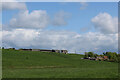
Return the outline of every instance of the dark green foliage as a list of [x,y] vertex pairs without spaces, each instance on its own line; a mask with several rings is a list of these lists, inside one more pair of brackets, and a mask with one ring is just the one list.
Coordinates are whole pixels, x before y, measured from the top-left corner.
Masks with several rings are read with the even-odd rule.
[[118,61],[120,64],[120,54],[118,54]]
[[88,58],[88,53],[86,51],[85,54],[84,58]]
[[94,57],[97,58],[98,54],[94,54]]
[[105,56],[101,54],[100,56],[102,57]]
[[115,52],[105,52],[107,53],[103,53],[103,55],[108,56],[109,60],[109,61],[114,62],[118,62],[118,54]]
[[88,57],[94,57],[94,53],[92,52],[88,52]]
[[84,58],[93,57],[94,57],[94,53],[92,52],[85,52],[85,54]]

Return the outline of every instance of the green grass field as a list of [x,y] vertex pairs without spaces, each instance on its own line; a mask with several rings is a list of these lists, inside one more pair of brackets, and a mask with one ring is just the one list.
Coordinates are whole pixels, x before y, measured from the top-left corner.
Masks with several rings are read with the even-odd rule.
[[117,78],[118,76],[118,63],[113,62],[99,61],[84,60],[80,59],[84,55],[74,54],[67,54],[53,53],[41,52],[23,51],[11,50],[7,50],[3,49],[2,51],[3,65],[3,78]]

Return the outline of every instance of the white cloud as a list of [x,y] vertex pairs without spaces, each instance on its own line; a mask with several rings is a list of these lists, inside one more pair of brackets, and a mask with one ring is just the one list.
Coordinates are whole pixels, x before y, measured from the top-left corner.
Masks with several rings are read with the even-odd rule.
[[118,18],[116,17],[112,17],[110,14],[106,13],[101,13],[99,14],[93,18],[91,19],[93,20],[91,20],[95,28],[96,29],[102,32],[103,33],[116,33],[118,29]]
[[[19,28],[17,29],[12,29],[8,31],[7,32],[8,26],[4,28],[7,28],[3,30],[3,32],[0,31],[0,33],[3,33],[3,42],[4,42],[3,46],[5,47],[9,47],[26,48],[35,48],[60,49],[66,49],[70,52],[75,52],[75,50],[78,52],[92,51],[96,52],[111,51],[117,51],[118,39],[117,33],[116,33],[118,29],[117,28],[117,18],[111,16],[110,14],[106,13],[101,13],[96,16],[91,20],[94,25],[95,29],[96,29],[102,32],[102,33],[93,32],[89,32],[84,34],[79,34],[75,32],[65,31],[44,31],[39,29],[45,28],[50,22],[49,17],[46,11],[42,10],[35,10],[31,12],[30,12],[27,10],[24,11],[21,11],[20,13],[10,20],[10,26],[8,27]],[[59,11],[61,12],[56,13],[52,22],[52,25],[57,26],[63,26],[67,24],[68,15],[69,14],[63,11]],[[112,33],[110,34],[101,34],[103,33]],[[14,9],[20,9],[18,8],[13,8]],[[28,28],[27,29],[23,29],[24,28]],[[22,29],[18,29],[21,28],[23,28]],[[2,40],[1,37],[0,39]],[[11,8],[12,10],[12,6]],[[83,4],[84,6],[84,3]],[[37,29],[39,30],[36,30]]]
[[7,46],[21,48],[40,48],[47,49],[45,48],[50,49],[66,49],[70,52],[75,52],[75,49],[77,52],[81,51],[79,52],[92,51],[96,52],[111,51],[117,51],[118,39],[117,34],[106,34],[105,36],[105,34],[90,32],[83,34],[79,34],[74,32],[66,31],[47,31],[39,30],[41,31],[29,29],[13,29],[15,30],[7,31],[3,31],[3,38],[4,46]]
[[27,10],[25,11],[20,12],[16,17],[15,17],[10,20],[10,25],[11,27],[15,27],[20,28],[18,27],[27,28],[39,28],[39,29],[43,28],[47,26],[49,22],[49,18],[46,11],[44,10],[35,10],[29,13],[29,11]]
[[3,44],[5,47],[8,46],[6,47],[11,46],[23,47],[27,47],[31,45],[30,41],[31,42],[34,41],[35,37],[36,38],[38,34],[39,33],[34,30],[26,29],[27,30],[23,29],[13,29],[15,30],[7,31],[2,30],[4,31],[2,31],[3,35],[2,34],[3,38]]
[[16,10],[14,9],[23,10],[27,10],[26,4],[22,2],[18,2],[14,0],[9,0],[11,1],[2,2],[2,10]]
[[67,13],[63,11],[60,11],[56,13],[54,17],[53,22],[52,22],[54,26],[62,26],[67,25],[67,20],[70,16],[69,13]]
[[0,21],[0,32],[2,29],[2,25]]
[[2,0],[2,2],[17,2],[17,0]]
[[14,15],[12,19],[9,21],[9,24],[4,24],[3,29],[5,30],[9,30],[17,28],[21,28],[34,29],[41,29],[47,27],[48,25],[57,26],[63,26],[67,25],[68,18],[70,17],[70,14],[66,12],[62,11],[60,11],[56,13],[55,14],[53,17],[54,18],[50,18],[46,11],[47,10],[35,10],[31,12],[27,11],[29,10],[23,10],[25,11],[20,11],[18,14]]

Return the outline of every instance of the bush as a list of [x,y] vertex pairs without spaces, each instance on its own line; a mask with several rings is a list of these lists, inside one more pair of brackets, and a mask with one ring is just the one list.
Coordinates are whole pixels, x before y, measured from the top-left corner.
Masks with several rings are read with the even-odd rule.
[[88,52],[88,57],[94,57],[94,53],[92,52]]
[[86,51],[85,54],[84,58],[88,58],[88,53]]
[[94,57],[97,58],[98,54],[94,54]]
[[119,61],[118,58],[118,54],[115,52],[105,52],[107,53],[103,53],[103,55],[108,56],[110,62],[118,62]]

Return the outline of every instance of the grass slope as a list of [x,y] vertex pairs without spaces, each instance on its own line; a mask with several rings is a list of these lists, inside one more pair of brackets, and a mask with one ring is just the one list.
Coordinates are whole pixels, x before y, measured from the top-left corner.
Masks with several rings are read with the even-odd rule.
[[63,54],[57,53],[39,52],[26,51],[8,50],[4,50],[6,49],[2,50],[3,64],[3,78],[86,78],[114,78],[118,77],[118,63],[111,62],[99,61],[83,60],[79,59],[84,56],[83,55],[73,54]]

